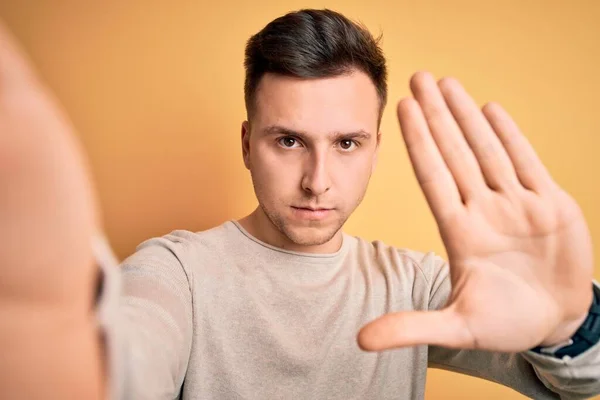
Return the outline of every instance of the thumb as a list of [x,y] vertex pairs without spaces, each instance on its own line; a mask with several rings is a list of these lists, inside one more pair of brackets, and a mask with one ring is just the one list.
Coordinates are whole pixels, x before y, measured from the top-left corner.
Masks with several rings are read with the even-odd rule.
[[395,348],[427,344],[451,348],[472,348],[474,343],[473,337],[462,317],[450,308],[438,311],[401,312],[387,314],[369,323],[360,330],[357,339],[360,348],[367,351],[378,351]]

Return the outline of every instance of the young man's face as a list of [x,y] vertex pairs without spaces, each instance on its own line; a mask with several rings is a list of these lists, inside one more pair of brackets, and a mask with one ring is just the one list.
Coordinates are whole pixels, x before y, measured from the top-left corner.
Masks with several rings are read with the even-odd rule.
[[273,240],[281,246],[301,250],[326,244],[334,239],[347,219],[363,198],[376,162],[379,139],[378,131],[379,101],[375,86],[366,74],[358,71],[350,74],[329,78],[307,80],[268,74],[261,79],[256,95],[255,111],[250,122],[243,125],[242,134],[245,166],[250,170],[256,195],[260,206],[256,213],[261,218],[260,229],[272,229],[280,237]]

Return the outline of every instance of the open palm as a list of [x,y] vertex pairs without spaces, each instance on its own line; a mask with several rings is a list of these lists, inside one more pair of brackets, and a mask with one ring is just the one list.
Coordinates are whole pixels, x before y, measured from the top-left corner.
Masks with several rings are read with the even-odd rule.
[[570,337],[584,319],[592,298],[593,255],[590,235],[581,211],[576,202],[554,182],[528,142],[511,118],[499,105],[491,103],[480,109],[455,79],[446,78],[437,83],[429,73],[416,73],[410,82],[414,98],[403,99],[397,108],[400,125],[416,175],[437,223],[448,254],[452,289],[448,305],[440,311],[389,314],[366,326],[359,334],[359,342],[363,348],[373,350],[420,344],[432,344],[455,348],[470,348],[514,352],[523,351],[540,344],[554,344]]

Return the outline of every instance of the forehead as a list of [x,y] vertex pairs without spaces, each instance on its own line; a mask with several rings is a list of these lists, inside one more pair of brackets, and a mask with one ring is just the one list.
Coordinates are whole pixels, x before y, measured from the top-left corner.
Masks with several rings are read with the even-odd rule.
[[362,130],[376,134],[379,112],[379,101],[376,89],[370,78],[365,73],[358,71],[347,74],[325,78],[305,79],[272,74],[266,74],[261,80],[256,93],[256,106],[253,123],[261,127],[266,127],[272,125],[282,125],[289,129],[315,133],[338,131],[353,131]]

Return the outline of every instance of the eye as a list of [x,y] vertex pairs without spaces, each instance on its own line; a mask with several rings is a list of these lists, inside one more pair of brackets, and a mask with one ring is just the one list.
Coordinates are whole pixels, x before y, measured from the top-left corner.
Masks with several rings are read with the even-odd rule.
[[288,136],[278,139],[278,143],[282,146],[286,148],[293,148],[298,144],[298,140],[296,138]]
[[342,150],[348,151],[353,149],[353,146],[357,147],[357,143],[355,141],[348,139],[344,139],[339,142],[339,144]]

